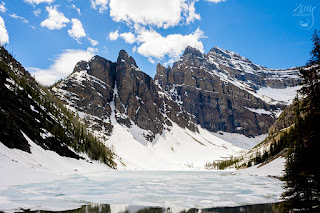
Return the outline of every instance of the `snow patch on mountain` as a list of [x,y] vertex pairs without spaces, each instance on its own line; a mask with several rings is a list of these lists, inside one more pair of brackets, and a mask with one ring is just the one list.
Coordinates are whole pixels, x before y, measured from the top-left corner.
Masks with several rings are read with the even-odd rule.
[[256,91],[258,96],[262,99],[271,104],[274,104],[278,102],[288,105],[292,104],[292,102],[296,95],[298,90],[302,87],[300,86],[296,86],[292,87],[280,88],[262,87]]
[[258,144],[262,142],[267,136],[267,134],[260,135],[255,137],[248,137],[244,135],[235,133],[231,133],[220,131],[216,133],[212,133],[213,135],[235,145],[244,149],[250,150]]

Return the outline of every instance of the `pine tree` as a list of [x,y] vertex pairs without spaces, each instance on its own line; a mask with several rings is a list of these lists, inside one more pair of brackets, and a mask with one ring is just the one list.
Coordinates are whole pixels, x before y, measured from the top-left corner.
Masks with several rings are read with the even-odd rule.
[[[320,150],[320,116],[319,103],[320,82],[319,78],[320,66],[320,44],[319,35],[316,30],[312,38],[313,44],[313,48],[311,52],[311,57],[305,69],[301,69],[302,87],[299,92],[302,96],[302,102],[303,108],[300,108],[300,102],[297,103],[295,112],[297,117],[294,129],[290,133],[290,137],[286,137],[286,140],[293,141],[293,146],[290,148],[287,160],[284,179],[286,182],[285,188],[286,190],[282,197],[286,200],[285,205],[290,208],[298,209],[307,212],[320,212],[320,164],[318,155]],[[301,118],[300,114],[304,115]]]
[[302,80],[302,85],[303,85],[299,92],[300,93],[305,97],[305,101],[308,108],[309,113],[313,114],[317,111],[319,111],[320,83],[320,40],[319,35],[316,30],[312,37],[313,47],[311,53],[311,59],[307,62],[308,67],[300,70],[300,76]]

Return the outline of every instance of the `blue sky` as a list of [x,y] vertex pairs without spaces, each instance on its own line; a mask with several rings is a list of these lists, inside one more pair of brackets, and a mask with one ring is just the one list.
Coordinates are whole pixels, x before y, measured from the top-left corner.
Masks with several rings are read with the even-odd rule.
[[315,29],[320,29],[320,1],[316,0],[264,1],[248,0],[141,0],[0,0],[0,41],[39,81],[45,84],[49,84],[70,74],[75,63],[82,59],[87,60],[96,54],[115,62],[120,49],[124,49],[135,58],[140,69],[153,77],[156,71],[157,62],[167,65],[178,59],[187,45],[195,47],[206,53],[215,46],[236,52],[248,58],[255,63],[271,68],[285,68],[304,65],[308,59],[311,46],[310,38]]

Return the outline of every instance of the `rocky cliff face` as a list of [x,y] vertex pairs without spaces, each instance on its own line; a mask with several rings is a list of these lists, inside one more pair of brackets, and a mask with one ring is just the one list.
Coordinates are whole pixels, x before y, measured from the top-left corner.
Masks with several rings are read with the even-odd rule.
[[[67,141],[61,141],[47,130],[57,128],[63,128],[57,119],[62,116],[63,116],[57,108],[49,112],[49,108],[53,109],[54,105],[49,100],[45,93],[27,71],[23,68],[21,64],[14,59],[4,48],[0,46],[0,129],[0,142],[7,146],[9,148],[14,148],[31,153],[30,145],[27,140],[26,136],[44,149],[47,150],[52,150],[63,156],[71,157],[79,159],[81,157],[67,146],[70,145]],[[54,115],[51,113],[54,111],[58,112]]]
[[87,123],[88,127],[101,137],[106,140],[112,133],[115,122],[119,123],[138,138],[143,138],[139,141],[143,143],[151,142],[155,139],[156,135],[161,135],[164,130],[169,129],[172,125],[171,121],[177,123],[180,127],[189,129],[192,131],[198,131],[191,115],[186,112],[181,106],[165,95],[155,83],[151,77],[141,71],[132,57],[131,57],[122,49],[116,62],[112,62],[97,56],[93,57],[90,61],[86,62],[82,61],[77,64],[73,72],[68,78],[57,85],[52,89],[55,93],[65,104],[78,113]]
[[214,48],[207,54],[203,54],[194,48],[188,47],[181,58],[170,67],[166,68],[158,63],[155,80],[165,93],[174,100],[188,112],[193,115],[199,124],[203,127],[211,131],[223,131],[240,133],[249,136],[253,136],[267,133],[268,129],[276,120],[276,112],[284,108],[283,103],[272,104],[268,103],[255,92],[261,87],[282,88],[298,85],[300,81],[298,75],[298,70],[293,68],[285,70],[273,70],[254,64],[249,60],[233,52],[220,49],[221,48]]

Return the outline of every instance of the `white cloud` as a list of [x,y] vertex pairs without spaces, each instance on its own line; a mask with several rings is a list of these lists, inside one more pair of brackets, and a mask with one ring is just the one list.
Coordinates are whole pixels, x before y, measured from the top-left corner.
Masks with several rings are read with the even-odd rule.
[[81,13],[80,9],[73,4],[72,3],[72,8],[76,10],[78,13],[80,17]]
[[60,29],[61,29],[67,25],[65,24],[70,22],[70,20],[69,19],[65,17],[63,13],[59,12],[57,9],[58,6],[56,4],[54,7],[50,6],[51,7],[46,7],[46,9],[48,12],[49,13],[48,18],[41,22],[41,24],[39,24],[43,27],[47,27],[49,30]]
[[195,0],[135,0],[136,1],[129,0],[110,0],[110,15],[114,21],[118,22],[123,21],[129,24],[134,26],[141,25],[145,26],[149,25],[164,28],[172,27],[178,25],[181,21],[185,19],[188,24],[196,19],[200,19],[200,15],[195,12],[194,4]]
[[186,4],[185,2],[184,7],[186,19],[186,23],[188,24],[194,21],[195,20],[199,20],[201,19],[200,15],[196,13],[195,4],[196,1],[193,1],[189,2],[189,4]]
[[204,52],[204,48],[203,44],[200,40],[201,38],[205,38],[204,34],[205,33],[198,28],[195,32],[187,35],[175,34],[171,34],[165,37],[153,30],[144,30],[137,36],[137,40],[140,45],[137,49],[137,52],[142,55],[149,58],[151,57],[159,59],[163,59],[167,55],[171,59],[177,60],[183,52],[187,46],[190,46],[198,49],[202,52]]
[[36,4],[37,5],[41,3],[49,3],[49,4],[53,2],[55,0],[23,0],[26,2],[32,4]]
[[70,21],[72,21],[72,28],[68,30],[68,34],[73,38],[79,43],[80,43],[79,39],[86,36],[85,30],[83,28],[82,24],[79,19],[74,18]]
[[11,16],[10,17],[17,19],[19,19],[24,23],[28,23],[30,22],[23,17],[19,16],[14,13],[9,15]]
[[155,64],[155,61],[150,57],[149,56],[148,60],[150,63]]
[[96,54],[96,49],[92,48],[88,48],[87,50],[71,50],[69,49],[64,51],[64,52],[57,56],[52,65],[50,65],[48,69],[43,69],[32,67],[27,68],[31,73],[31,75],[34,75],[37,81],[45,85],[51,85],[57,81],[62,78],[66,78],[67,76],[73,72],[74,67],[76,63],[82,60],[88,61],[89,60]]
[[227,0],[205,0],[207,1],[215,3],[223,2]]
[[41,13],[42,12],[40,8],[38,9],[34,11],[33,10],[34,15],[38,17]]
[[99,13],[102,13],[109,8],[107,6],[108,4],[108,0],[90,0],[91,2],[91,7],[94,9],[99,9]]
[[5,6],[5,3],[2,1],[0,4],[0,12],[1,12],[5,13],[7,9]]
[[110,40],[117,40],[119,36],[118,30],[115,30],[117,31],[111,32],[109,34],[109,36],[108,36]]
[[130,32],[126,33],[122,33],[121,32],[120,37],[124,39],[126,43],[133,44],[136,40],[136,38],[134,34]]
[[88,39],[93,47],[94,46],[95,46],[99,44],[99,42],[97,40],[91,39],[89,36]]
[[9,43],[9,37],[8,33],[6,29],[5,23],[2,17],[0,15],[0,45],[5,45],[3,44]]

